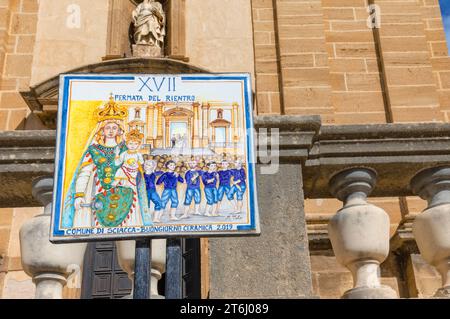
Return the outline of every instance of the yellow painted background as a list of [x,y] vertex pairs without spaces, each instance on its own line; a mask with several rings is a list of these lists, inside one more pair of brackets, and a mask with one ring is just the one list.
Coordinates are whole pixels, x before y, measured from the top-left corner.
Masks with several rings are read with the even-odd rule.
[[68,116],[68,126],[66,146],[65,177],[63,198],[65,198],[68,189],[72,180],[77,167],[79,164],[82,156],[87,147],[91,137],[94,133],[97,123],[95,115],[95,110],[99,107],[103,105],[106,101],[71,101]]

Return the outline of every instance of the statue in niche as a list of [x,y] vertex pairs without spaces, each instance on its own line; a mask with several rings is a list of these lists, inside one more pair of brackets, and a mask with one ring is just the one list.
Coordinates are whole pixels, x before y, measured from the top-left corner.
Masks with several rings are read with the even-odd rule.
[[132,17],[134,25],[134,40],[136,45],[144,45],[157,48],[162,52],[166,30],[165,32],[166,17],[161,3],[154,0],[145,0],[139,4],[133,12]]

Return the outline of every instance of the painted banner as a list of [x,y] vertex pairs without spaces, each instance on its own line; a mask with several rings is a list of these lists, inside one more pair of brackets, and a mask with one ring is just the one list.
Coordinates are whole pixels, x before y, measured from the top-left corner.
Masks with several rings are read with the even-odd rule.
[[259,235],[259,224],[255,176],[251,86],[250,74],[142,75],[61,74],[60,85],[54,193],[50,241],[58,242],[149,237],[159,238],[193,236]]

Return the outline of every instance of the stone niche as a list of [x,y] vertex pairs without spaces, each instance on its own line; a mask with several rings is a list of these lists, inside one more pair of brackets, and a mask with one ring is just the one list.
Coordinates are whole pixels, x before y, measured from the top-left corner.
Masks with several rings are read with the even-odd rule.
[[[132,12],[135,8],[143,0],[109,0],[108,36],[107,53],[103,59],[108,60],[132,56],[132,45],[134,44],[133,35],[133,25],[131,20]],[[185,0],[158,0],[162,5],[167,18],[166,27],[166,36],[163,56],[182,61],[187,62],[190,60],[186,57],[185,30],[186,26],[185,19]]]

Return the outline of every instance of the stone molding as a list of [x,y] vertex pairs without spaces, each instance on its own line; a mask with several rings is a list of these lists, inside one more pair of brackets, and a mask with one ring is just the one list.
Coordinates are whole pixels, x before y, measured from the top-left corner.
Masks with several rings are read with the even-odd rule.
[[[303,165],[305,198],[333,198],[328,185],[330,178],[340,171],[353,167],[367,167],[376,171],[378,181],[371,195],[375,197],[410,196],[414,195],[409,185],[411,179],[420,171],[427,168],[441,166],[450,164],[450,124],[433,123],[335,126],[321,126],[320,116],[256,116],[255,121],[255,129],[278,129],[280,134],[279,144],[281,164],[296,163]],[[32,206],[36,204],[31,195],[31,178],[53,172],[55,131],[15,131],[13,132],[0,132],[0,178],[4,183],[4,192],[0,193],[0,207],[17,207]],[[184,64],[178,61],[159,60],[161,68],[181,68]],[[150,61],[139,59],[134,61],[134,67],[140,68]],[[49,83],[34,89],[43,92],[50,89]],[[108,68],[108,62],[101,64],[100,68]],[[189,70],[193,72],[201,70],[185,66]],[[92,72],[98,72],[97,68],[91,68]],[[57,77],[53,85],[57,88]],[[120,67],[114,63],[114,68]]]

